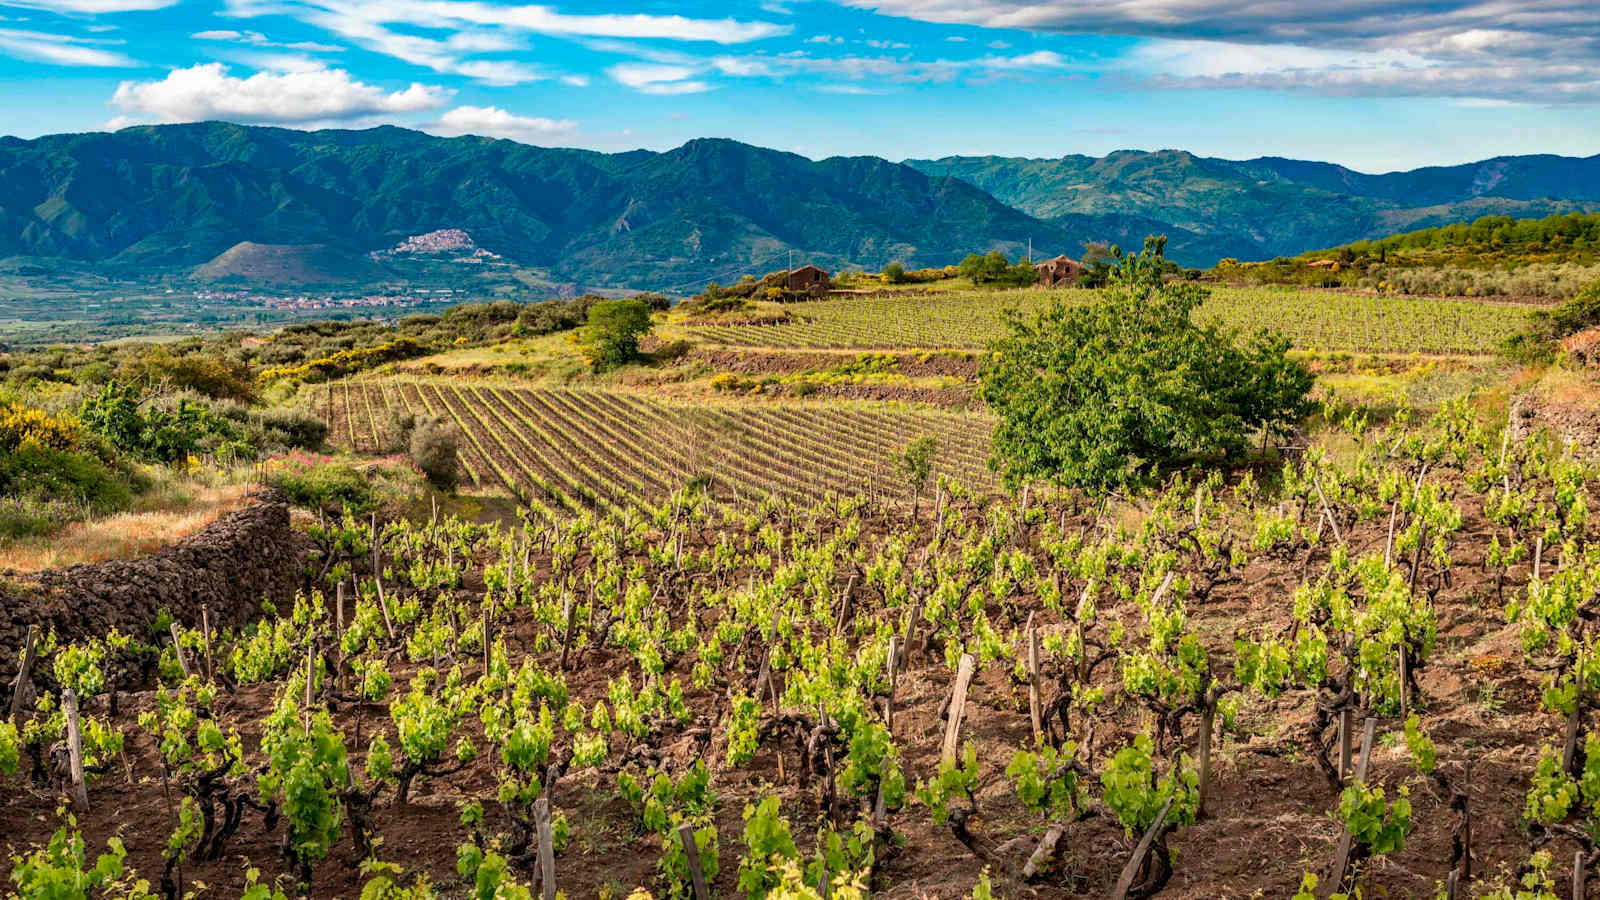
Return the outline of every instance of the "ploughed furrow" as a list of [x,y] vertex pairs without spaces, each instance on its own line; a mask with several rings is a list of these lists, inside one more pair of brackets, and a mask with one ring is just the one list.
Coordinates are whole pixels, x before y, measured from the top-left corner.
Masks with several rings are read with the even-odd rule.
[[749,436],[748,441],[752,446],[765,449],[770,455],[770,459],[783,463],[791,473],[802,479],[813,479],[827,490],[844,492],[860,488],[859,470],[853,471],[838,459],[820,455],[795,438],[793,434],[770,417],[755,411],[746,410],[732,414]]
[[658,430],[648,436],[636,426],[637,416],[621,413],[603,401],[608,395],[587,391],[555,392],[578,416],[602,429],[624,454],[624,459],[657,461],[657,465],[641,468],[640,477],[653,483],[666,495],[680,487],[684,477],[686,457],[681,450],[678,430]]
[[940,441],[935,470],[952,476],[968,486],[986,488],[993,485],[993,476],[972,452],[965,431],[956,430],[966,423],[959,420],[940,422],[934,419],[921,418],[912,413],[869,413],[861,409],[829,410],[826,418],[832,424],[821,426],[830,430],[851,432],[858,435],[862,443],[876,448],[887,460],[897,458],[909,442],[929,433]]
[[636,473],[617,461],[615,454],[603,452],[614,444],[611,436],[596,432],[582,414],[561,403],[559,391],[527,391],[520,393],[516,399],[530,416],[550,425],[556,432],[567,436],[566,445],[569,455],[600,479],[614,491],[622,485],[630,486],[621,492],[630,503],[642,508],[648,505],[646,498],[664,489],[664,485],[646,484]]
[[341,381],[340,402],[342,414],[343,432],[353,451],[359,452],[360,446],[355,430],[349,394],[349,381]]
[[[492,471],[487,460],[470,432],[458,423],[457,426],[461,431],[466,444],[458,449],[463,467],[474,486],[479,489],[483,489],[485,473]],[[429,408],[414,384],[393,384],[394,394],[398,401],[413,418],[423,414],[431,415]]]
[[[660,434],[654,443],[641,443],[636,434],[626,423],[617,421],[589,401],[587,392],[547,391],[539,397],[582,431],[603,462],[634,488],[636,505],[646,509],[666,498],[676,487],[672,472],[677,470],[672,437]],[[521,402],[529,402],[532,397],[520,397]]]
[[466,396],[453,385],[450,390],[452,399],[472,417],[476,427],[481,428],[484,442],[493,450],[504,454],[505,463],[518,477],[519,483],[526,481],[529,489],[528,496],[540,495],[559,504],[567,505],[566,494],[555,483],[561,480],[560,473],[554,473],[543,467],[544,471],[535,470],[529,463],[528,455],[505,438],[509,434],[520,443],[520,434],[517,425],[483,409],[474,397]]
[[375,414],[370,395],[372,390],[367,383],[358,383],[359,392],[361,397],[361,406],[364,423],[363,433],[365,438],[370,440],[372,453],[382,453],[384,449],[379,434],[379,419]]
[[520,484],[507,468],[498,454],[494,452],[475,418],[450,403],[443,392],[436,385],[419,383],[416,387],[418,394],[432,415],[441,415],[454,421],[457,427],[474,446],[488,471],[493,472],[497,480],[515,495],[521,492]]
[[[775,494],[787,497],[796,496],[790,487],[775,478],[769,468],[736,450],[744,439],[744,434],[733,420],[721,411],[708,407],[688,409],[658,405],[631,395],[613,394],[606,396],[606,402],[622,405],[621,415],[631,416],[657,427],[663,433],[695,433],[701,428],[709,428],[718,434],[703,451],[704,464],[698,467],[739,496]],[[685,432],[685,422],[692,416],[699,420],[699,425],[690,424]]]
[[[462,402],[470,406],[483,420],[508,455],[536,482],[562,497],[576,510],[581,508],[579,498],[591,509],[614,508],[608,496],[608,485],[571,465],[571,460],[562,453],[559,441],[525,418],[508,416],[502,406],[487,403],[482,392],[474,386],[470,396],[457,390]],[[548,481],[539,477],[527,463],[530,457],[552,476]],[[504,435],[509,435],[522,449],[515,449]],[[534,437],[540,438],[543,448],[534,442]]]
[[[573,512],[584,513],[598,507],[598,499],[582,485],[572,481],[569,474],[549,465],[543,456],[533,451],[520,424],[511,422],[483,408],[481,402],[475,395],[470,396],[452,385],[452,398],[475,419],[485,435],[485,441],[503,460],[505,465],[520,475],[519,481],[524,481],[546,497]],[[545,471],[541,474],[530,462],[539,464]]]

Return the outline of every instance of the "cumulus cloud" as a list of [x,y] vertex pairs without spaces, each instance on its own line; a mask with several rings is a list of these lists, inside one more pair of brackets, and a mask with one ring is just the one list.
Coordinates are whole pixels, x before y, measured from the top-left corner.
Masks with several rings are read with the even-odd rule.
[[428,131],[445,136],[476,135],[504,138],[532,144],[545,144],[568,139],[578,130],[576,121],[514,115],[501,107],[460,106],[443,113],[438,122],[426,127]]
[[290,125],[357,121],[380,116],[415,113],[440,108],[453,93],[442,88],[415,83],[403,90],[390,92],[358,81],[341,69],[318,69],[288,72],[258,72],[246,78],[233,77],[221,63],[210,63],[174,70],[158,81],[123,81],[116,90],[111,102],[126,114],[113,124],[150,119],[164,123],[221,119],[242,122]]
[[0,54],[28,61],[67,66],[94,67],[132,67],[138,63],[121,53],[95,45],[100,42],[71,36],[28,30],[0,29]]
[[[1471,97],[1529,102],[1600,102],[1600,32],[1594,28],[1594,0],[1298,0],[1292,3],[1238,0],[840,0],[847,5],[933,22],[1049,32],[1117,34],[1159,39],[1135,52],[1136,73],[1168,87],[1240,87],[1308,90],[1328,93]],[[1161,66],[1160,56],[1172,54],[1175,65]]]

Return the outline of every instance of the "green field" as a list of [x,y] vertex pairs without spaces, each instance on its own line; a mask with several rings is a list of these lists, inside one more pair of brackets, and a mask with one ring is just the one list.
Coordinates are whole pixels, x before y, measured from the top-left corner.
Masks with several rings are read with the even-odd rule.
[[[1491,354],[1501,340],[1524,328],[1530,308],[1465,300],[1360,295],[1332,291],[1269,287],[1247,288],[1214,288],[1199,315],[1249,332],[1264,327],[1284,331],[1299,349],[1396,353]],[[1080,301],[1093,297],[1094,291],[1033,289],[1005,291],[967,289],[963,291],[916,290],[793,304],[787,307],[791,320],[779,324],[688,326],[690,338],[707,344],[733,346],[884,348],[906,347],[981,348],[1000,333],[1007,308],[1030,313],[1061,294]]]

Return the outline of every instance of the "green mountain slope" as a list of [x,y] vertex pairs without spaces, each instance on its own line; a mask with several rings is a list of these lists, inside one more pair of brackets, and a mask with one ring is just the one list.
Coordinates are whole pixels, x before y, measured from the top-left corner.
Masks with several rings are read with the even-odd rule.
[[[1104,157],[1068,156],[1057,159],[990,157],[951,157],[935,160],[907,160],[907,164],[929,174],[956,177],[985,190],[1003,202],[1043,219],[1114,211],[1146,216],[1213,239],[1249,244],[1249,249],[1231,255],[1246,259],[1260,259],[1389,235],[1398,231],[1472,220],[1485,215],[1507,215],[1526,218],[1600,209],[1600,156],[1579,159],[1551,156],[1503,157],[1465,165],[1371,175],[1330,164],[1273,158],[1238,161],[1200,157],[1180,150],[1154,152],[1120,151]],[[1185,250],[1182,239],[1173,242],[1180,256]]]
[[697,140],[671,151],[606,154],[468,137],[444,139],[397,128],[312,132],[208,123],[128,129],[115,133],[0,140],[0,255],[91,261],[115,272],[200,265],[240,242],[270,245],[322,245],[352,254],[387,248],[408,236],[446,228],[464,229],[481,248],[589,285],[687,288],[786,266],[789,255],[831,266],[943,265],[972,252],[998,248],[1014,253],[1031,241],[1044,252],[1076,252],[1086,240],[1132,241],[1167,225],[1126,216],[1071,216],[1048,224],[1001,203],[965,182],[870,157],[820,161],[724,140]]

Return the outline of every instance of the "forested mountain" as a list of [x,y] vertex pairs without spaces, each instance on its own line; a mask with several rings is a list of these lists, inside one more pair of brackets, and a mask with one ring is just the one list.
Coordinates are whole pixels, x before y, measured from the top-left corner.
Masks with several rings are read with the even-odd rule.
[[0,259],[49,271],[87,264],[110,274],[189,272],[239,244],[321,246],[352,258],[437,229],[463,229],[487,251],[585,285],[683,289],[782,267],[793,256],[829,267],[948,264],[971,252],[998,248],[1016,256],[1031,242],[1036,256],[1079,252],[1087,240],[1135,245],[1147,233],[1167,233],[1170,256],[1188,265],[1209,266],[1221,257],[1264,258],[1493,213],[1529,216],[1600,207],[1600,158],[1523,157],[1389,175],[1365,175],[1328,164],[1269,158],[1235,163],[1174,151],[1038,160],[989,157],[895,163],[871,156],[818,160],[720,139],[697,139],[670,151],[607,154],[472,137],[446,139],[394,127],[314,132],[202,122],[40,138],[0,138]]
[[[692,287],[786,266],[790,254],[827,266],[944,265],[974,250],[997,248],[1016,253],[1030,241],[1047,252],[1076,252],[1086,240],[1134,241],[1167,225],[1133,216],[1070,216],[1045,224],[965,183],[873,157],[820,160],[722,140],[696,140],[670,151],[605,154],[473,137],[446,139],[388,126],[364,131],[304,131],[204,123],[132,128],[117,132],[0,140],[0,256],[94,262],[114,271],[197,266],[243,241],[267,245],[324,245],[355,254],[388,247],[408,236],[445,228],[465,229],[482,248],[583,283],[661,288]],[[1202,256],[1226,249],[1193,235],[1187,242]]]
[[[1489,214],[1527,218],[1600,209],[1600,155],[1581,159],[1555,156],[1500,157],[1471,164],[1371,175],[1331,164],[1269,157],[1240,161],[1200,157],[1184,151],[1165,150],[1157,152],[1119,151],[1104,157],[1070,156],[1054,159],[994,157],[951,157],[935,160],[907,160],[907,164],[929,174],[959,177],[1026,213],[1051,221],[1064,216],[1114,212],[1149,217],[1212,239],[1248,247],[1230,254],[1248,260],[1289,255],[1410,230],[1472,220]],[[1184,241],[1174,238],[1180,256]]]

